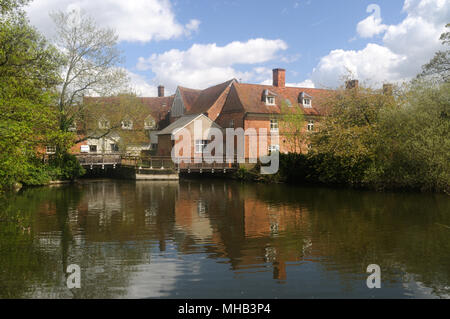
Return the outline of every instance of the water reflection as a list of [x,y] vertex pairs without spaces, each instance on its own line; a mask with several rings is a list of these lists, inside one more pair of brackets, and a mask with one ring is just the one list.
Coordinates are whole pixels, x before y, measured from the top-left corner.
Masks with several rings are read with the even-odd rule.
[[[59,188],[29,189],[0,203],[2,210],[0,217],[0,297],[77,298],[128,298],[132,297],[211,298],[367,298],[450,297],[450,199],[444,195],[390,194],[271,185],[243,184],[222,180],[197,180],[174,182],[132,182],[107,180],[103,181],[85,181],[81,184]],[[382,290],[368,290],[366,284],[366,266],[375,263],[382,267]],[[65,268],[71,264],[79,264],[82,270],[82,289],[67,290]]]

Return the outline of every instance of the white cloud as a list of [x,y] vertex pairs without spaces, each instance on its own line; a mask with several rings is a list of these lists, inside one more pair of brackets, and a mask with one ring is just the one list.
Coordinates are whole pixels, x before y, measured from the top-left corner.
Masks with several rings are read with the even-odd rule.
[[380,5],[375,4],[371,4],[367,7],[366,12],[369,13],[373,12],[373,14],[369,16],[365,19],[361,21],[357,24],[357,31],[360,36],[364,38],[369,38],[379,34],[383,32],[387,29],[387,26],[382,24],[381,11]]
[[152,97],[156,97],[157,95],[157,87],[148,83],[148,81],[142,76],[138,74],[134,73],[130,71],[127,71],[128,76],[130,80],[130,85],[134,92],[139,96]]
[[357,31],[360,36],[364,38],[370,38],[383,32],[387,29],[387,26],[381,23],[382,21],[383,20],[377,18],[373,15],[370,15],[370,16],[363,20],[358,23],[357,27]]
[[73,9],[79,9],[93,15],[95,19],[100,26],[114,28],[118,33],[120,41],[141,42],[148,42],[154,40],[166,40],[190,34],[198,29],[200,21],[193,19],[184,25],[177,21],[169,0],[133,0],[129,1],[119,0],[41,0],[32,2],[27,9],[31,23],[48,36],[53,36],[54,27],[48,13],[57,10],[69,11]]
[[165,85],[169,90],[173,90],[177,85],[186,86],[192,88],[204,88],[234,78],[245,81],[260,77],[267,69],[255,67],[252,71],[242,72],[237,70],[232,66],[239,65],[252,65],[262,63],[279,58],[277,54],[281,51],[286,50],[287,46],[285,42],[281,40],[271,40],[259,38],[249,40],[245,42],[234,41],[224,46],[219,46],[216,44],[195,44],[185,51],[175,49],[159,54],[154,54],[147,58],[140,57],[136,68],[141,71],[150,70],[156,75],[155,80]]
[[338,49],[332,51],[326,56],[322,58],[312,73],[312,79],[316,85],[334,87],[342,83],[342,77],[350,70],[354,76],[372,86],[380,86],[384,81],[397,82],[409,79],[419,73],[422,65],[428,62],[441,47],[439,39],[440,35],[445,30],[445,25],[450,19],[450,2],[443,0],[405,0],[403,9],[407,14],[406,18],[397,25],[381,25],[381,17],[376,12],[372,15],[358,24],[358,35],[367,37],[384,33],[382,45],[370,43],[363,49],[355,51]]

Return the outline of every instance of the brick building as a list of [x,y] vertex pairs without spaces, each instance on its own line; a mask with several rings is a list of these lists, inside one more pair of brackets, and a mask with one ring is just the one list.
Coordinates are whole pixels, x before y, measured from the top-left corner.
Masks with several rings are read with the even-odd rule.
[[[264,85],[240,83],[235,79],[201,90],[191,89],[179,86],[174,95],[165,98],[163,85],[158,87],[158,97],[149,97],[139,98],[144,108],[138,115],[130,115],[122,111],[120,122],[126,124],[122,131],[131,134],[145,128],[145,132],[134,147],[134,151],[145,150],[153,150],[155,154],[169,156],[171,151],[167,148],[172,145],[168,140],[168,130],[175,130],[185,126],[187,120],[203,115],[211,120],[216,126],[225,129],[230,128],[255,129],[258,133],[260,129],[266,129],[270,134],[279,135],[279,140],[276,144],[269,140],[266,149],[258,149],[246,135],[245,142],[245,157],[249,159],[251,149],[257,151],[259,155],[277,150],[283,152],[295,151],[303,152],[307,149],[305,145],[301,145],[293,150],[287,137],[291,132],[282,131],[280,123],[283,116],[282,109],[294,113],[301,112],[304,116],[304,125],[301,132],[313,131],[321,117],[325,115],[325,99],[331,91],[320,89],[286,87],[285,69],[273,69],[273,85]],[[90,103],[94,102],[102,106],[105,111],[97,114],[93,127],[87,128],[82,133],[92,135],[92,131],[99,131],[95,137],[83,142],[90,147],[91,152],[112,152],[117,150],[111,141],[107,139],[117,140],[118,135],[117,131],[109,136],[102,137],[103,141],[97,139],[106,128],[101,126],[111,121],[113,110],[110,106],[116,102],[115,98],[87,98],[84,103]],[[109,145],[113,148],[99,147],[100,144]],[[129,106],[131,114],[133,106]],[[165,134],[158,134],[164,130]],[[209,129],[207,124],[204,129]]]

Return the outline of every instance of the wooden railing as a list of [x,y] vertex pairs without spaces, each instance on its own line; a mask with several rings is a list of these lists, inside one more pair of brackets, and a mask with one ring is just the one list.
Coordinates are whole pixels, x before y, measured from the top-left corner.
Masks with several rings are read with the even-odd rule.
[[231,163],[225,158],[221,161],[217,161],[217,158],[208,158],[204,157],[200,159],[200,162],[196,162],[196,159],[192,158],[178,158],[177,163],[170,157],[152,156],[130,156],[118,154],[81,154],[76,156],[82,166],[95,166],[100,165],[104,167],[107,165],[115,167],[118,165],[132,167],[139,169],[170,170],[187,172],[220,171],[234,170],[239,166],[236,159]]
[[119,154],[95,154],[89,153],[91,154],[80,154],[76,155],[77,158],[81,165],[86,166],[109,165],[113,165],[113,166],[121,164],[121,155]]

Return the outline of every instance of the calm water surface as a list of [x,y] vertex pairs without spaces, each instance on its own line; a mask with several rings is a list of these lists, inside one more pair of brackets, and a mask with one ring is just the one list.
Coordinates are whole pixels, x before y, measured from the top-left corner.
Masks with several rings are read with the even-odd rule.
[[[272,185],[246,184],[224,180],[184,180],[177,182],[85,181],[79,184],[54,188],[27,189],[0,202],[0,298],[450,298],[450,198],[444,195],[383,193]],[[82,272],[81,289],[69,290],[66,286],[66,267],[71,264],[79,264]],[[370,290],[366,285],[368,264],[379,264],[382,270],[382,289]]]

